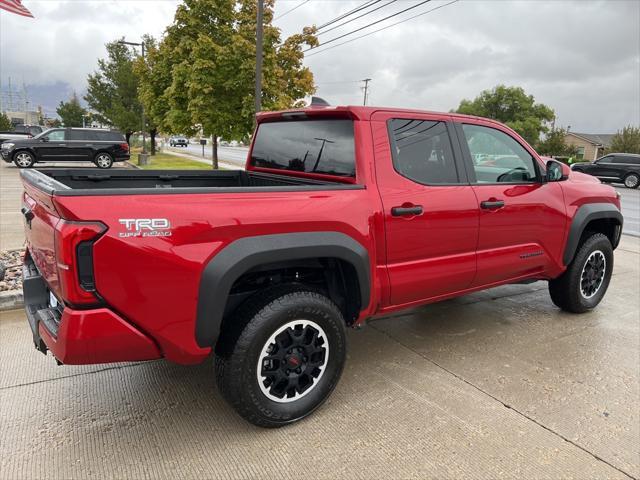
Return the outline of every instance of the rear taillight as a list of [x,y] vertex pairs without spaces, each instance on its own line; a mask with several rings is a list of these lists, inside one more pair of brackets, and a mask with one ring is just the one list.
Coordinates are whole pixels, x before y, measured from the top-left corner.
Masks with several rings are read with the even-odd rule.
[[124,143],[120,144],[121,149],[125,151],[127,154],[129,151],[129,147],[128,143]]
[[93,270],[93,244],[108,228],[100,222],[77,222],[61,220],[55,226],[55,243],[57,267],[59,282],[63,299],[73,305],[97,304],[98,298],[95,293],[95,284]]

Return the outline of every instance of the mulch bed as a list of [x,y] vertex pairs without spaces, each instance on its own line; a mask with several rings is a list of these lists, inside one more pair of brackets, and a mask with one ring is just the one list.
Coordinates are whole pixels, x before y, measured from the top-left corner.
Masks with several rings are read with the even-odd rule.
[[22,259],[24,254],[24,250],[8,250],[0,252],[0,277],[2,277],[1,271],[4,269],[4,278],[0,282],[0,292],[12,290],[22,290]]

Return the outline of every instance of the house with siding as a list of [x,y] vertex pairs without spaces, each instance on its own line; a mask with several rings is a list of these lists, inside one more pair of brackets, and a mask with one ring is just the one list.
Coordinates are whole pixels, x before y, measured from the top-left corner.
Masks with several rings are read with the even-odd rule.
[[564,140],[567,145],[571,145],[578,148],[577,158],[590,161],[594,160],[604,155],[605,150],[609,148],[614,134],[592,134],[573,132],[567,132]]

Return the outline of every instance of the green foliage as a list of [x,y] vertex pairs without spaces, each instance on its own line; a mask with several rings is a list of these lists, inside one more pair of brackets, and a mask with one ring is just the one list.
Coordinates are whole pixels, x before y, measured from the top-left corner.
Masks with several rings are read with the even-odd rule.
[[106,44],[107,58],[98,60],[98,71],[88,76],[88,89],[85,99],[92,110],[96,112],[94,117],[101,122],[112,125],[125,133],[128,139],[132,132],[142,130],[141,119],[142,107],[138,97],[138,77],[134,70],[134,61],[135,55],[130,47],[114,41]]
[[549,156],[573,156],[577,154],[577,147],[573,145],[570,145],[565,142],[565,138],[567,134],[567,130],[560,128],[552,129],[546,134],[545,139],[539,142],[537,146],[538,153]]
[[13,130],[13,126],[10,119],[4,112],[0,112],[0,131],[9,131]]
[[69,101],[65,102],[61,101],[56,111],[61,120],[62,124],[66,127],[83,127],[83,117],[87,112],[80,104],[79,99],[74,91]]
[[631,153],[640,154],[640,128],[629,125],[625,127],[614,135],[612,139],[610,149],[609,147],[608,152],[623,153]]
[[554,111],[546,105],[537,103],[532,95],[527,95],[521,87],[510,87],[499,85],[490,90],[483,91],[473,100],[463,99],[456,111],[458,113],[479,116],[494,119],[506,124],[517,132],[532,145],[536,145],[539,140],[541,133],[546,133],[549,129],[546,123],[552,121],[555,117]]
[[[168,27],[165,37],[157,47],[150,47],[145,75],[141,75],[140,95],[150,117],[163,132],[191,135],[201,128],[203,135],[231,139],[243,138],[250,134],[254,121],[254,103],[256,16],[256,0],[185,0],[177,8],[173,24]],[[309,69],[303,66],[302,45],[316,46],[315,28],[305,28],[301,34],[293,35],[281,42],[280,30],[272,25],[274,0],[265,0],[263,79],[262,104],[264,110],[289,108],[309,93],[314,92],[313,76]],[[214,159],[217,157],[216,142],[212,142]]]

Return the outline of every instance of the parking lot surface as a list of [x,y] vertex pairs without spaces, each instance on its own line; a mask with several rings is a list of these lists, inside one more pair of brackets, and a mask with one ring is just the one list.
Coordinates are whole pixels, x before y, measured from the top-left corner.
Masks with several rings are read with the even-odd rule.
[[114,365],[59,366],[33,349],[23,311],[0,312],[0,478],[412,478],[640,478],[640,239],[625,236],[617,252],[613,281],[603,302],[595,311],[582,315],[563,314],[550,303],[545,282],[501,287],[369,323],[363,330],[349,332],[349,358],[342,380],[326,404],[307,420],[278,430],[263,430],[245,423],[223,402],[215,387],[212,361],[196,367],[182,367],[162,361]]

